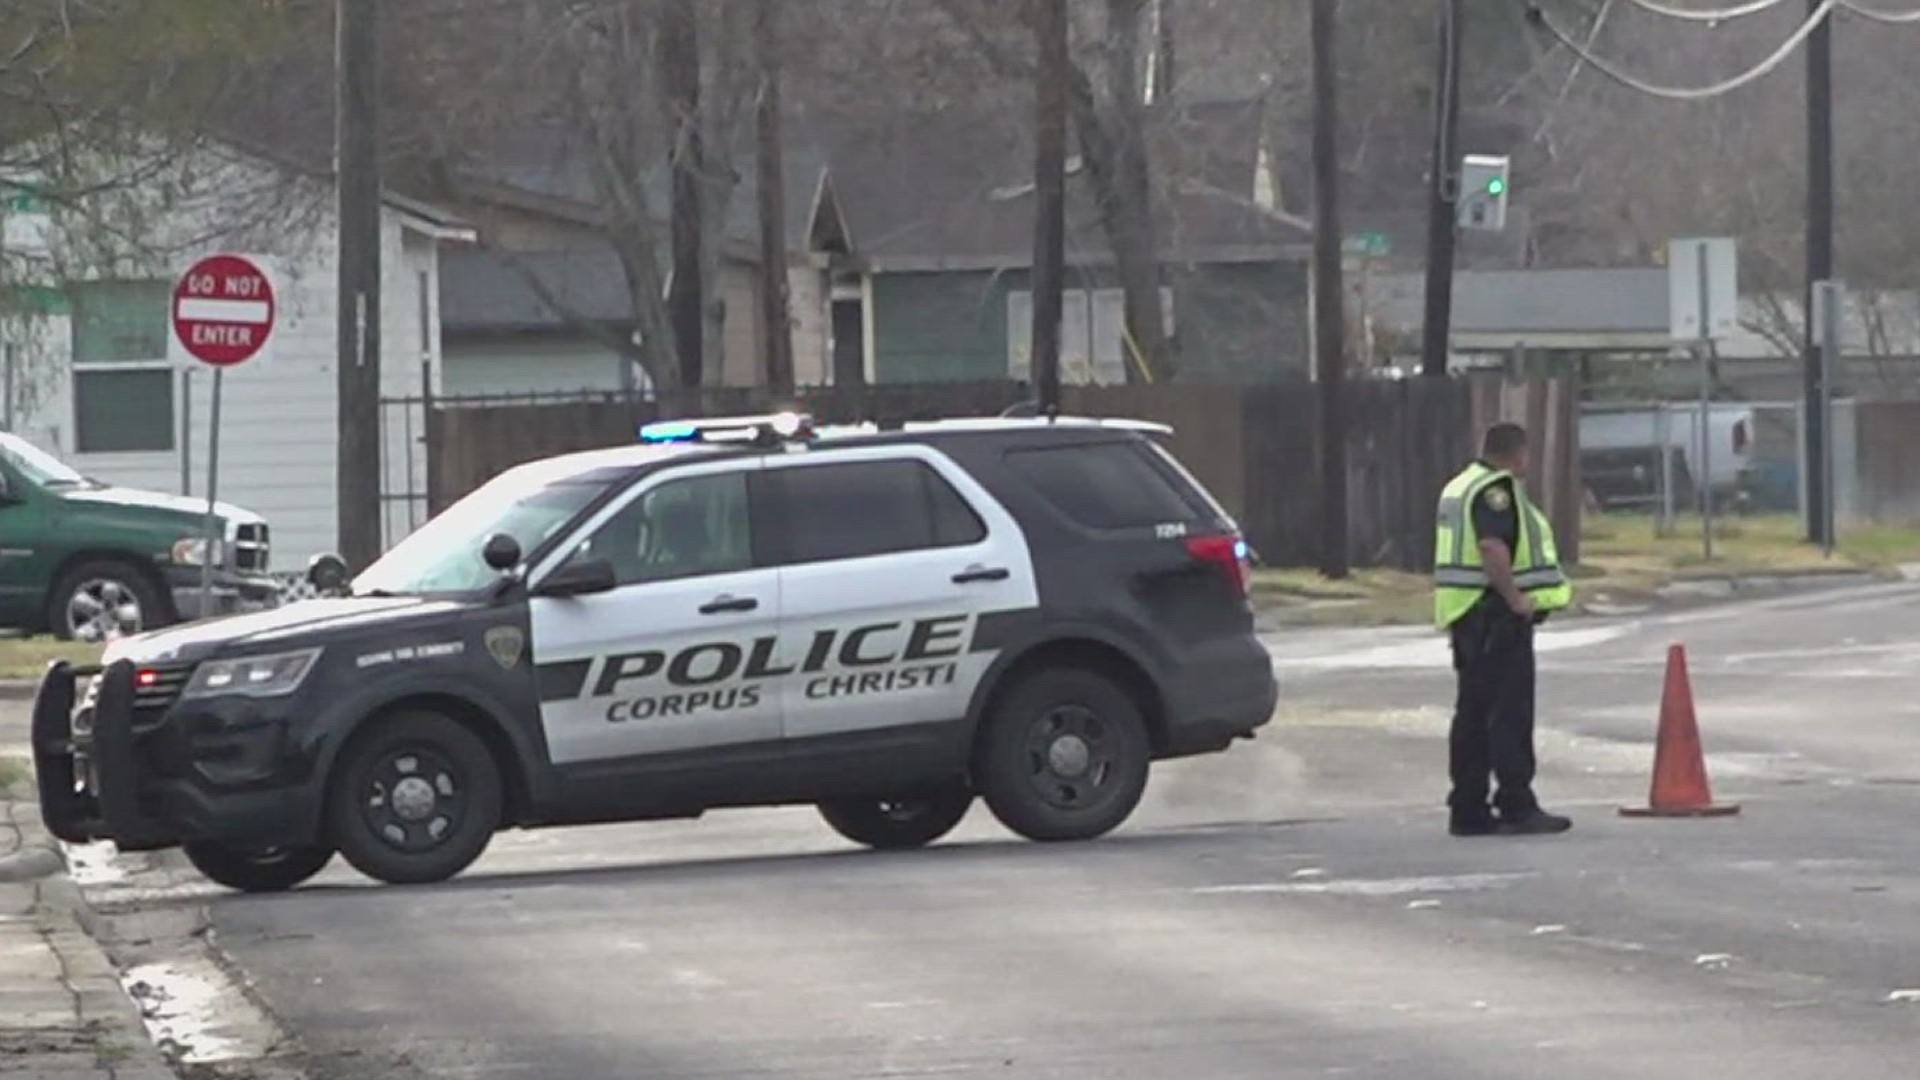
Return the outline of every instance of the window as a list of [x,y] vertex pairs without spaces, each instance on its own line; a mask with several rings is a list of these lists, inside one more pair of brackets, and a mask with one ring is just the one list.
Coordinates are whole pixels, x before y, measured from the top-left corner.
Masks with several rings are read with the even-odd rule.
[[931,468],[918,461],[898,460],[811,466],[780,470],[777,474],[783,489],[788,562],[803,563],[859,558],[906,551],[968,545],[986,538],[986,528],[965,500]]
[[174,378],[168,359],[170,289],[165,282],[83,282],[70,286],[76,450],[82,453],[172,451],[175,445]]
[[1009,452],[1009,467],[1070,519],[1089,528],[1119,529],[1195,520],[1200,513],[1175,481],[1154,465],[1145,447],[1127,441]]
[[623,586],[744,570],[753,566],[746,474],[730,473],[669,481],[641,495],[604,524],[573,558],[605,559],[614,567],[617,582]]
[[[1135,364],[1128,358],[1123,329],[1125,324],[1123,291],[1116,289],[1067,289],[1063,293],[1060,347],[1061,378],[1063,383],[1116,385],[1128,382],[1128,369]],[[1030,358],[1032,335],[1032,300],[1030,292],[1018,291],[1007,295],[1009,377],[1021,381],[1031,381]],[[1173,332],[1173,292],[1165,287],[1161,291],[1162,318],[1168,334]]]
[[614,477],[588,474],[557,483],[530,483],[524,474],[508,471],[456,503],[393,547],[354,582],[355,592],[409,595],[474,592],[499,581],[499,573],[485,564],[483,553],[486,540],[497,533],[512,537],[529,557],[604,492]]

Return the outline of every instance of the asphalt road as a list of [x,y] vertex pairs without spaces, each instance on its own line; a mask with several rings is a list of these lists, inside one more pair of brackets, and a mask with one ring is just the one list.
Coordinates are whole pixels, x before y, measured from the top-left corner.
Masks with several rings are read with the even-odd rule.
[[[1444,731],[1451,680],[1439,642],[1421,632],[1321,632],[1272,638],[1288,701],[1275,726],[1226,755],[1162,766],[1139,816],[1111,839],[1070,847],[1015,843],[980,811],[952,841],[919,853],[871,854],[842,843],[806,810],[717,814],[703,821],[506,835],[463,879],[433,888],[375,888],[341,868],[291,896],[217,900],[215,934],[327,1077],[720,1078],[900,1077],[1475,1080],[1907,1079],[1920,1067],[1920,858],[1920,589],[1832,593],[1633,622],[1573,622],[1543,637],[1543,797],[1577,821],[1561,838],[1454,840],[1444,835]],[[1644,797],[1665,648],[1688,644],[1717,794],[1745,806],[1738,819],[1629,822],[1615,808]]]

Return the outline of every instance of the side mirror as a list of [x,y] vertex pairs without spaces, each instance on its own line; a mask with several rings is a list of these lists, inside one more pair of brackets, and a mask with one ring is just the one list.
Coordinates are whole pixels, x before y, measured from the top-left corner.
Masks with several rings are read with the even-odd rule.
[[546,579],[535,592],[538,596],[559,598],[580,596],[608,592],[618,587],[617,575],[611,563],[603,559],[586,559],[566,563]]
[[520,564],[523,554],[520,544],[512,535],[502,533],[494,535],[487,540],[483,548],[482,557],[488,567],[500,573],[505,573],[512,570]]
[[307,583],[322,595],[336,594],[348,585],[350,578],[348,566],[340,556],[333,554],[321,554],[313,557],[309,562],[306,574]]

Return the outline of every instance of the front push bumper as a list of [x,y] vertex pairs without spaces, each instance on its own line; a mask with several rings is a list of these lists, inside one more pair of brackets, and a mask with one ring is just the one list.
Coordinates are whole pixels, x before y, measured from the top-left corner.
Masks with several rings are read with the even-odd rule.
[[[56,838],[71,844],[111,839],[121,850],[134,851],[171,847],[179,842],[173,831],[147,814],[142,806],[133,725],[135,668],[123,660],[103,668],[54,662],[42,679],[32,711],[32,743],[40,805],[45,825]],[[99,677],[98,691],[83,710],[85,733],[76,732],[76,688],[82,678]]]

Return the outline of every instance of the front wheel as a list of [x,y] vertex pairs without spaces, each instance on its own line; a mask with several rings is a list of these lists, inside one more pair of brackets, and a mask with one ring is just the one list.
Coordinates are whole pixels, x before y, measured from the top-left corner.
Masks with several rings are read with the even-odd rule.
[[77,566],[62,575],[50,595],[46,617],[50,631],[61,639],[103,644],[167,625],[173,620],[166,600],[151,577],[142,568],[115,561],[97,561]]
[[822,802],[818,808],[826,823],[844,837],[856,843],[880,850],[898,850],[925,846],[943,837],[959,824],[971,807],[973,795],[962,783],[941,789],[889,798],[843,798]]
[[502,818],[503,784],[500,772],[485,744],[471,730],[447,716],[429,712],[408,712],[381,718],[346,749],[330,783],[329,818],[331,837],[347,860],[363,874],[389,884],[418,884],[443,881],[463,871],[486,849]]
[[1131,814],[1144,793],[1153,752],[1141,710],[1125,689],[1099,673],[1078,669],[1057,669],[1029,675],[1007,692],[988,715],[976,749],[975,779],[990,809],[1007,828],[1032,841],[1090,840],[1114,829]]
[[320,872],[331,860],[334,853],[330,848],[315,846],[298,846],[250,850],[237,848],[215,841],[192,841],[183,845],[184,853],[192,865],[204,876],[220,885],[247,893],[281,892],[294,888]]

